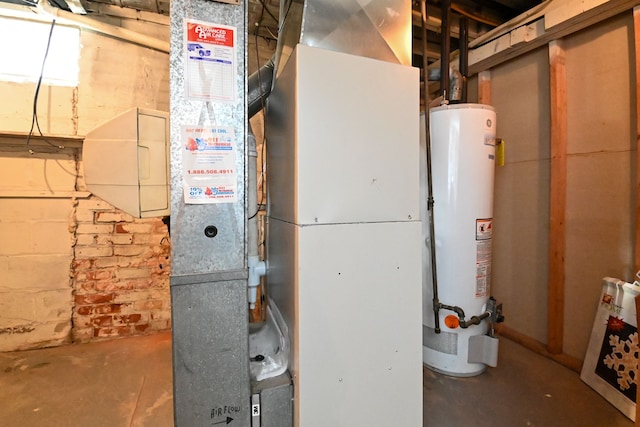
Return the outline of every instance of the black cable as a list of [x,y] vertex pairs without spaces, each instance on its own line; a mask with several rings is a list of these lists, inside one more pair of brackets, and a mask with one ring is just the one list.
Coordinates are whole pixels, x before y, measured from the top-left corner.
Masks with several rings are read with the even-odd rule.
[[[289,1],[286,12],[280,21],[283,25],[291,9],[291,6],[293,2],[293,0],[289,0]],[[282,29],[279,24],[278,29],[279,34]]]
[[[261,171],[260,175],[262,178],[262,192],[260,202],[259,200],[256,212],[247,219],[250,220],[256,217],[260,211],[261,207],[265,207],[264,201],[265,195],[265,186],[264,171],[263,167],[264,163],[265,138],[266,126],[266,120],[263,119],[263,128],[261,154]],[[257,70],[258,82],[258,88],[262,89],[261,79],[259,50],[258,41],[258,31],[254,32],[255,40],[255,49]],[[265,11],[273,17],[266,7],[265,3],[261,0],[260,1],[262,5],[261,17],[258,23],[257,29],[262,25],[262,20]],[[265,107],[264,97],[261,93],[259,97],[261,104],[263,112]]]
[[[29,146],[31,137],[33,136],[34,126],[36,126],[41,136],[44,136],[40,128],[37,117],[37,104],[42,81],[43,79],[44,70],[49,51],[52,38],[52,35],[55,24],[55,19],[53,19],[51,23],[48,39],[45,52],[42,63],[41,69],[34,96],[33,104],[31,128],[27,137],[26,145]],[[58,148],[62,148],[57,145],[52,143],[45,138],[44,137],[44,141],[50,145]]]
[[263,7],[263,12],[265,12],[270,16],[273,18],[277,25],[278,21],[278,17],[277,19],[269,10],[264,2],[264,0],[259,0]]
[[258,214],[262,209],[259,207],[263,206],[262,207],[266,206],[263,204],[258,204],[258,208],[256,212],[251,216],[248,219],[248,221],[256,217]]

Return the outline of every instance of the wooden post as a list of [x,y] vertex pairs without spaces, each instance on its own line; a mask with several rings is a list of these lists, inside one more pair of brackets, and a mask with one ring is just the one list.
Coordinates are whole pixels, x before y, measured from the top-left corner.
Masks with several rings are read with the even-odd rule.
[[[633,11],[634,29],[635,68],[636,90],[636,136],[637,140],[636,167],[636,184],[637,188],[636,199],[636,219],[635,242],[635,254],[634,258],[635,272],[640,271],[640,169],[640,131],[640,97],[638,92],[640,89],[640,7],[634,7]],[[638,379],[639,372],[635,371],[636,391],[636,409],[635,426],[640,427],[640,416],[638,416],[638,408],[640,408],[640,382]],[[635,297],[636,315],[636,321],[639,328],[640,326],[640,295]]]
[[567,106],[565,54],[562,39],[549,42],[550,84],[550,150],[551,154],[550,171],[550,216],[549,239],[549,270],[548,293],[548,332],[547,341],[548,351],[552,354],[561,354],[563,349],[564,297],[565,280],[564,273],[565,247],[565,233],[567,162]]
[[635,272],[640,271],[640,97],[638,93],[640,89],[640,7],[634,7],[633,12],[634,26],[635,60],[636,98],[636,122],[637,142],[636,179],[637,192],[636,199],[636,218],[635,241],[635,256],[634,258]]
[[491,74],[490,70],[478,72],[478,101],[480,104],[491,105]]
[[[638,379],[638,371],[636,370],[634,378],[636,383],[636,408],[635,427],[640,427],[640,418],[638,415],[638,408],[640,408],[640,391],[639,393],[640,385]],[[635,296],[636,318],[637,326],[640,326],[640,321],[637,319],[640,319],[640,295]],[[634,20],[636,17],[636,11],[634,8]],[[639,350],[640,349],[636,349],[636,355]],[[636,36],[637,38],[637,31]]]

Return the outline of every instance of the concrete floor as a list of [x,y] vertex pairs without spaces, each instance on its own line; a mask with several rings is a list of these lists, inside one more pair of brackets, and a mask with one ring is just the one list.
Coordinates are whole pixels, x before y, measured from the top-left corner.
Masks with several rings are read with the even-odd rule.
[[[151,336],[12,353],[0,353],[0,426],[7,427],[89,427],[161,427],[173,425],[171,374],[171,337],[169,333]],[[424,425],[431,427],[509,427],[515,426],[562,427],[584,426],[597,427],[630,427],[634,424],[579,379],[578,374],[503,338],[500,343],[499,366],[473,378],[451,378],[425,369]]]

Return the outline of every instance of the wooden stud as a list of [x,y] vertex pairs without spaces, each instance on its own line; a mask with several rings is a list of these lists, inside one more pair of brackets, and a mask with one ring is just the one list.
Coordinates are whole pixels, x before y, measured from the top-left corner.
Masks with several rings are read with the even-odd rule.
[[550,150],[551,154],[550,171],[550,217],[549,240],[549,270],[548,293],[548,335],[547,343],[548,351],[552,354],[561,354],[563,349],[564,306],[565,278],[564,274],[565,248],[566,243],[565,234],[566,197],[567,181],[567,103],[565,54],[562,39],[549,42],[550,84]]
[[[640,165],[640,95],[638,92],[640,89],[640,7],[633,8],[634,30],[635,54],[635,60],[636,98],[636,134],[637,141],[636,164]],[[635,272],[640,271],[640,166],[637,165],[636,180],[637,191],[636,200],[636,218],[635,241],[635,256],[634,258]]]
[[[640,427],[640,418],[638,415],[638,408],[640,408],[640,392],[636,391],[636,406],[635,427]],[[635,296],[636,319],[637,323],[640,318],[640,295]],[[634,377],[636,381],[636,390],[638,390],[638,384],[639,386],[638,377],[638,369],[636,369]],[[636,11],[634,8],[634,20],[637,24],[636,18],[637,19]],[[636,342],[636,348],[635,350],[637,355],[639,350],[638,345]],[[636,43],[637,41],[637,31],[636,32]],[[634,22],[634,26],[637,28],[637,26]],[[637,362],[636,365],[637,368]]]
[[482,71],[478,74],[478,101],[480,104],[491,105],[491,72],[488,70]]

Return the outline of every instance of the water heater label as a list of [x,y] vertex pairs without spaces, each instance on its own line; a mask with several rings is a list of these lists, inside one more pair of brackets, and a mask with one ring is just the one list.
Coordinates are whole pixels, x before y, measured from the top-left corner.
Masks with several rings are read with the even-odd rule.
[[476,219],[476,279],[475,297],[485,297],[489,296],[490,288],[491,264],[492,252],[492,218],[485,218],[481,219]]

